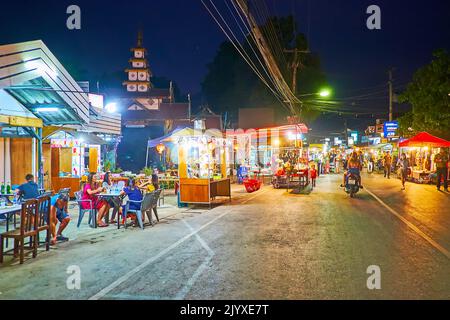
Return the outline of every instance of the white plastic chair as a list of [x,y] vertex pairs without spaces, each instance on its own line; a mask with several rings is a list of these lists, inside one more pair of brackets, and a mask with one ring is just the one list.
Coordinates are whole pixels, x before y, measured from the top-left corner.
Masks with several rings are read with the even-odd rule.
[[120,189],[120,191],[123,190],[125,187],[125,182],[123,181],[119,181],[117,185],[119,191]]

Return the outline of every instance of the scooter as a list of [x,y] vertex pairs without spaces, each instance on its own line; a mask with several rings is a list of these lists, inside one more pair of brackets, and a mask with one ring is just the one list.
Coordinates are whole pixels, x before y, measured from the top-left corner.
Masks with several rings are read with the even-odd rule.
[[347,182],[345,186],[345,192],[350,195],[351,198],[353,198],[355,194],[359,191],[360,187],[359,185],[358,178],[355,174],[350,173],[348,177],[347,178]]

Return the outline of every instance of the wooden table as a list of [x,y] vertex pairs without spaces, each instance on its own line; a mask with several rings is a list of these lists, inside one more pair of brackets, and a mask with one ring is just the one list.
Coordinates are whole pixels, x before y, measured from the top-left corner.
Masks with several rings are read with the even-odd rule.
[[[14,219],[14,228],[16,228],[16,213],[21,211],[22,207],[21,205],[14,205],[12,206],[8,206],[0,208],[0,216],[5,216],[6,218],[6,232],[10,231],[9,230],[9,224],[10,216],[13,215]],[[8,238],[6,238],[6,247],[8,247]]]
[[[120,222],[119,213],[121,202],[120,200],[121,192],[117,192],[116,191],[109,193],[107,192],[98,194],[99,197],[106,200],[112,200],[112,202],[114,203],[113,216],[115,211],[116,213],[117,211],[117,228],[120,229]],[[108,214],[108,220],[109,218],[109,212]]]

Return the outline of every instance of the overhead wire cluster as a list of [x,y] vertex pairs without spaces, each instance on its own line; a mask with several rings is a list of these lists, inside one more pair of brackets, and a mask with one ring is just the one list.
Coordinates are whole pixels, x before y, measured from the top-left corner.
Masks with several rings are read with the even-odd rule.
[[336,97],[332,99],[310,98],[300,98],[296,96],[282,74],[287,74],[288,62],[281,33],[280,26],[273,22],[270,12],[265,0],[201,0],[202,4],[239,54],[252,70],[280,103],[293,115],[298,115],[298,106],[306,105],[316,111],[341,115],[352,115],[356,116],[385,114],[385,111],[381,112],[367,110],[367,102],[387,101],[387,84],[385,83],[370,87],[353,90],[354,95],[345,97]]
[[[228,16],[220,10],[215,0],[200,0],[215,22],[240,55],[262,82],[282,105],[293,114],[297,113],[293,104],[302,102],[295,95],[285,80],[280,69],[287,67],[287,62],[279,35],[271,19],[268,8],[264,0],[251,1],[251,12],[247,1],[239,0],[222,0],[228,10]],[[265,35],[259,29],[259,25],[265,25]],[[247,42],[248,48],[241,43],[240,38]],[[280,61],[276,61],[274,54],[278,57]]]

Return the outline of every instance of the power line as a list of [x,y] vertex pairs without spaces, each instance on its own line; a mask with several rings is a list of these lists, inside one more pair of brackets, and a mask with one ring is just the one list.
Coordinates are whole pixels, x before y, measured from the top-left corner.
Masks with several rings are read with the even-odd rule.
[[[250,67],[261,80],[269,89],[279,101],[283,104],[280,98],[277,93],[271,87],[267,82],[262,76],[257,68],[255,68],[255,64],[250,60],[246,56],[246,52],[244,54],[229,34],[222,25],[217,18],[203,0],[200,0],[208,12],[222,31],[241,56]],[[214,4],[212,0],[209,0],[219,15],[226,25],[228,29],[235,39],[237,39],[232,30],[226,22]],[[242,47],[239,41],[237,41],[238,45]]]

